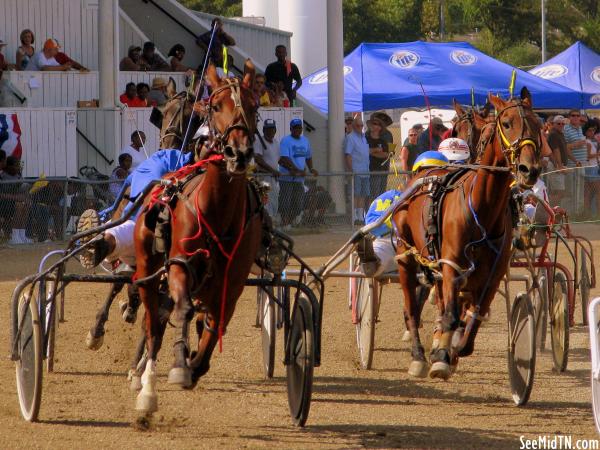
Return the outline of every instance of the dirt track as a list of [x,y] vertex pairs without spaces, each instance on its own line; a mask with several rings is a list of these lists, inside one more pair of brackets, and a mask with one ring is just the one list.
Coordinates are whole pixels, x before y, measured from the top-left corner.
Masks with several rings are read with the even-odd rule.
[[[137,416],[133,410],[135,395],[129,391],[125,376],[139,329],[123,323],[113,309],[103,349],[95,353],[85,348],[84,337],[107,290],[106,286],[73,285],[67,290],[66,323],[59,325],[56,372],[45,376],[40,424],[28,424],[21,419],[16,394],[13,363],[7,358],[9,342],[9,299],[16,279],[33,271],[46,247],[29,250],[1,249],[0,296],[5,302],[0,308],[0,348],[4,349],[0,365],[0,448],[193,448],[287,447],[298,448],[398,447],[439,448],[519,448],[519,436],[570,434],[575,439],[597,437],[593,423],[589,384],[589,353],[587,328],[577,325],[571,332],[571,349],[567,373],[553,373],[550,353],[539,354],[535,384],[528,406],[516,409],[511,400],[506,365],[506,317],[503,299],[497,298],[491,322],[480,331],[475,355],[460,361],[458,373],[448,382],[410,379],[406,373],[409,360],[409,345],[400,341],[402,324],[399,291],[393,286],[387,288],[382,304],[376,338],[374,371],[358,370],[355,339],[346,300],[347,281],[333,280],[326,285],[323,336],[323,365],[315,370],[313,401],[306,429],[297,429],[289,423],[283,363],[277,363],[274,380],[263,380],[259,331],[253,327],[255,312],[255,291],[246,289],[224,341],[224,352],[213,357],[211,369],[193,392],[172,389],[165,381],[171,358],[171,335],[167,335],[159,364],[159,410],[149,431],[138,431],[131,425]],[[315,267],[348,236],[346,232],[298,238],[297,248]],[[430,344],[431,307],[427,305],[424,343]],[[600,237],[599,228],[584,229]],[[579,306],[575,315],[578,325],[581,320]],[[600,251],[600,241],[595,242],[596,251]]]

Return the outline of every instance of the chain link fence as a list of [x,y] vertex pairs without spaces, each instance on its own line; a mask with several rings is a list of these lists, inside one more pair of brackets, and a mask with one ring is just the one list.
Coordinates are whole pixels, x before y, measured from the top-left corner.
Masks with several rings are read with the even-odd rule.
[[[363,217],[374,198],[389,189],[403,190],[409,178],[409,172],[372,172],[359,174],[345,173],[321,173],[317,177],[309,176],[292,181],[278,180],[266,175],[257,174],[258,179],[270,184],[266,208],[272,217],[275,226],[295,234],[320,233],[331,231],[349,231],[361,225]],[[16,180],[0,180],[0,243],[17,244],[64,240],[74,233],[79,215],[89,207],[100,211],[111,205],[121,187],[121,181],[96,181],[81,179],[54,178],[43,180],[22,179]],[[600,174],[597,167],[545,173],[541,176],[548,189],[550,203],[564,208],[570,215],[572,220],[600,220]]]

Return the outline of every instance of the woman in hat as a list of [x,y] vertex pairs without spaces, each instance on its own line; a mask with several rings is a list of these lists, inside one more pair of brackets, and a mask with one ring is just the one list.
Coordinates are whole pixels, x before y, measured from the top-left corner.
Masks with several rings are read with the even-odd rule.
[[163,78],[157,77],[152,80],[151,88],[148,94],[147,100],[149,105],[154,107],[163,105],[167,102],[166,91],[167,82]]

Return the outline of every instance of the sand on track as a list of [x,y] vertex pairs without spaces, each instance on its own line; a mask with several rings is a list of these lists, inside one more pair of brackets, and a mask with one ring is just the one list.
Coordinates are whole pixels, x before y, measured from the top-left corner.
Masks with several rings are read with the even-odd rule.
[[[253,327],[256,308],[255,289],[245,289],[225,338],[223,354],[214,354],[211,370],[193,391],[181,391],[166,384],[166,375],[171,362],[172,335],[169,330],[158,362],[159,378],[159,412],[154,415],[149,431],[139,431],[132,425],[137,416],[133,409],[135,394],[130,392],[125,377],[140,328],[123,323],[115,307],[111,314],[103,347],[95,353],[85,348],[85,336],[107,291],[107,286],[74,284],[67,290],[66,321],[59,326],[54,374],[45,373],[40,423],[30,424],[21,419],[16,393],[14,365],[8,358],[9,338],[9,299],[17,279],[34,271],[40,258],[48,249],[47,245],[29,248],[1,249],[0,305],[0,347],[4,350],[0,365],[0,448],[260,448],[330,448],[383,447],[420,448],[520,448],[520,436],[535,438],[539,435],[569,434],[575,439],[597,438],[592,415],[590,391],[590,361],[587,328],[582,326],[579,304],[576,313],[576,326],[572,328],[568,370],[561,374],[553,372],[550,352],[538,353],[536,379],[528,406],[517,409],[513,404],[508,383],[506,355],[506,316],[503,298],[496,298],[491,321],[480,330],[474,355],[460,361],[458,373],[449,381],[411,379],[406,373],[410,356],[409,344],[400,342],[402,330],[401,295],[396,285],[385,287],[377,330],[373,371],[358,369],[355,334],[347,304],[347,280],[332,279],[327,282],[324,313],[322,366],[315,369],[313,400],[307,425],[303,430],[290,425],[280,335],[277,341],[277,363],[273,380],[263,378],[259,330]],[[314,267],[320,264],[347,239],[348,233],[333,232],[325,234],[297,237],[297,249]],[[432,306],[426,306],[423,337],[426,348],[431,344]],[[600,237],[599,227],[588,227],[582,231]],[[600,252],[600,241],[595,241],[594,246]]]

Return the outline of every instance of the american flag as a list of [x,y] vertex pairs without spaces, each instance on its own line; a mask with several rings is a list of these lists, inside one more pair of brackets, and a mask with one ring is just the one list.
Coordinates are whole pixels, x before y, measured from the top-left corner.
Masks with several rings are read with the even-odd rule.
[[13,156],[19,159],[22,157],[21,134],[21,130],[19,124],[18,119],[16,114],[0,114],[0,148],[6,152],[7,156]]

